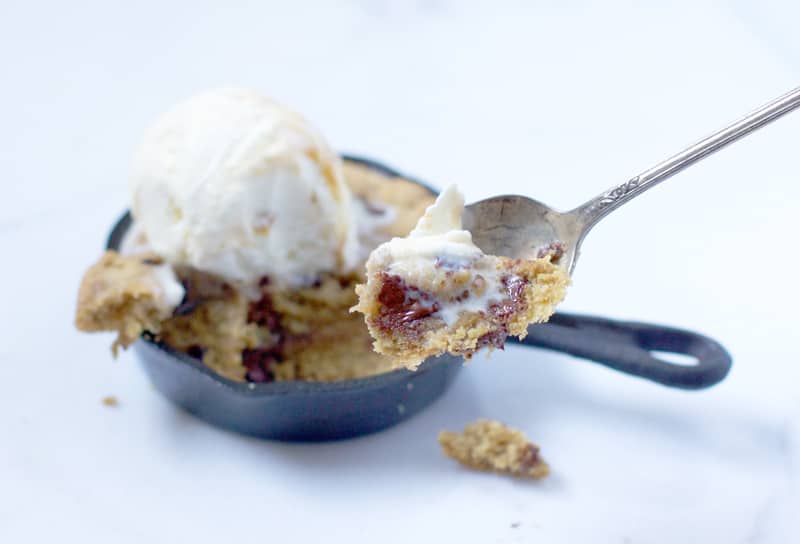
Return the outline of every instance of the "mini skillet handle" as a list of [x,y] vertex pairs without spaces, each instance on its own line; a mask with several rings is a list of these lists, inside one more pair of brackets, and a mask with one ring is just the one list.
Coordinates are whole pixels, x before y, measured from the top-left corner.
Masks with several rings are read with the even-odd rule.
[[[709,338],[690,331],[643,323],[617,321],[603,318],[563,313],[557,313],[551,317],[549,322],[531,326],[525,339],[516,343],[558,351],[597,362],[618,371],[644,378],[667,386],[686,389],[700,389],[712,386],[724,379],[730,369],[732,362],[730,355],[719,343]],[[692,365],[675,364],[656,358],[651,351],[660,351],[686,355],[696,358],[698,363]]]

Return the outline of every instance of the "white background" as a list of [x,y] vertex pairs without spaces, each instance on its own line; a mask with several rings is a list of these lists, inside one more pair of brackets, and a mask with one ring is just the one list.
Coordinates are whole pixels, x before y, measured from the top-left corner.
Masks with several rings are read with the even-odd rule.
[[[337,149],[368,154],[439,186],[455,181],[470,199],[517,191],[562,208],[574,206],[800,82],[799,10],[796,2],[588,2],[361,1],[308,3],[22,2],[0,6],[1,112],[0,281],[0,542],[455,542],[800,542],[796,518],[800,505],[800,358],[797,345],[800,113],[795,113],[660,186],[604,221],[588,239],[564,309],[694,328],[723,341],[736,359],[727,381],[706,392],[673,391],[561,355],[514,348],[468,366],[453,388],[429,410],[396,428],[361,439],[313,446],[264,442],[219,431],[172,407],[152,389],[130,354],[111,360],[108,335],[79,335],[71,325],[81,272],[100,254],[108,228],[126,204],[126,182],[132,151],[145,125],[162,110],[202,88],[230,84],[254,86],[297,108],[320,127]],[[440,455],[434,435],[482,416],[505,420],[539,442],[554,474],[538,484],[466,471]],[[99,399],[111,393],[121,399],[118,408],[104,408]]]

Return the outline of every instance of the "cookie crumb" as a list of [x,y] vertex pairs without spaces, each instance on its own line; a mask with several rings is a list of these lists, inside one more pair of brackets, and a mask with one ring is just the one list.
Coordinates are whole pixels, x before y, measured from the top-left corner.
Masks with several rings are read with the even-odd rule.
[[520,478],[541,479],[549,474],[549,467],[539,454],[539,447],[527,439],[522,432],[496,421],[481,419],[466,426],[462,433],[444,431],[440,432],[438,439],[445,455],[470,468],[478,470],[501,473]]
[[118,401],[117,397],[113,396],[114,395],[110,395],[105,397],[102,399],[103,406],[104,405],[108,407],[115,407],[119,405],[119,401]]

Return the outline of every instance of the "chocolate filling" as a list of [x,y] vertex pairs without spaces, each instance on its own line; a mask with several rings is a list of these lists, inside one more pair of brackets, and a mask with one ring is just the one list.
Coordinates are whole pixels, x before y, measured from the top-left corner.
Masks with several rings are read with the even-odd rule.
[[520,462],[519,468],[521,472],[525,473],[529,471],[534,467],[538,465],[542,462],[540,455],[540,448],[532,443],[528,443],[524,448]]
[[280,321],[280,315],[275,311],[272,299],[269,294],[263,288],[269,285],[269,279],[265,277],[259,281],[259,286],[262,287],[262,295],[260,299],[251,303],[248,309],[247,321],[267,329],[277,337],[276,343],[268,348],[256,348],[242,350],[242,362],[247,370],[246,379],[251,382],[260,383],[270,382],[275,378],[272,369],[273,364],[282,360],[286,336]]
[[[377,299],[381,306],[376,322],[383,331],[403,329],[407,335],[419,332],[419,321],[439,311],[440,305],[435,299],[433,295],[407,283],[400,276],[382,272],[382,285]],[[492,304],[488,307],[485,316],[494,324],[494,330],[481,336],[477,341],[476,350],[489,345],[503,350],[508,333],[508,324],[514,316],[528,307],[524,296],[529,280],[521,276],[506,273],[501,279],[506,295],[501,301]],[[471,294],[467,289],[454,298],[457,303],[466,300]]]
[[506,327],[502,326],[494,330],[479,337],[476,346],[476,350],[486,346],[492,346],[498,349],[503,349],[508,332]]
[[528,282],[524,277],[513,275],[505,275],[501,279],[508,296],[501,301],[493,304],[488,308],[490,315],[495,316],[500,323],[505,324],[510,320],[511,316],[525,308],[524,290]]
[[186,350],[187,355],[197,359],[202,360],[205,350],[202,346],[194,344],[188,347]]
[[251,303],[248,310],[247,321],[268,329],[273,332],[280,332],[280,315],[275,311],[272,300],[269,294],[264,292],[259,300]]
[[410,286],[399,276],[383,272],[382,277],[383,283],[377,298],[381,308],[378,319],[379,326],[387,331],[402,327],[408,329],[413,328],[418,321],[431,315],[439,310],[439,304],[433,300],[434,296],[414,286]]
[[560,241],[553,241],[542,247],[537,251],[536,258],[544,258],[549,255],[551,258],[551,262],[556,263],[563,255],[565,251],[565,245]]
[[150,266],[156,266],[160,265],[164,263],[163,259],[159,257],[148,257],[141,260],[142,264]]
[[525,289],[529,281],[521,276],[513,275],[504,275],[501,280],[508,296],[501,301],[493,304],[488,308],[488,313],[493,319],[496,329],[480,337],[477,342],[477,348],[491,345],[498,349],[503,349],[508,332],[508,324],[513,315],[525,310],[527,306],[524,296]]
[[262,383],[273,381],[274,375],[271,368],[273,364],[281,360],[280,355],[281,345],[279,344],[271,348],[266,349],[262,348],[248,349],[243,350],[242,355],[242,362],[247,370],[246,374],[246,378],[249,382]]

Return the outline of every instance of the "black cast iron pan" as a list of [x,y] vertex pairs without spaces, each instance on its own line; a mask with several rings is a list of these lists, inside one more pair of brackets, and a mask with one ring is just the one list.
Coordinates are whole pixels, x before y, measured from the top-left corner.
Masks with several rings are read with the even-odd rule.
[[[338,382],[304,382],[238,383],[217,375],[196,359],[156,341],[151,335],[146,334],[132,347],[157,390],[171,401],[208,422],[226,429],[262,438],[296,441],[315,441],[341,439],[375,432],[399,423],[427,407],[449,387],[462,366],[461,358],[446,355],[428,360],[414,372],[403,369],[372,377]],[[731,357],[718,342],[691,331],[635,322],[624,322],[573,314],[556,313],[548,323],[531,326],[524,341],[509,340],[514,343],[562,352],[674,388],[699,389],[710,387],[725,378],[731,366]],[[131,223],[131,216],[127,212],[113,228],[107,243],[108,249],[118,249]],[[654,356],[653,351],[668,352],[694,357],[697,362],[690,366],[670,363]],[[372,160],[344,155],[345,160],[358,162],[389,176],[401,176],[398,172]],[[417,182],[435,193],[427,184]]]

